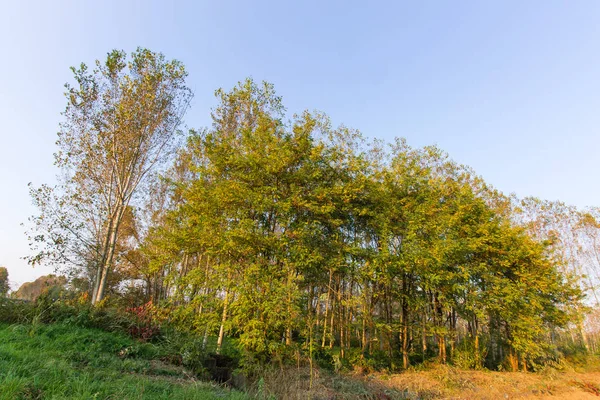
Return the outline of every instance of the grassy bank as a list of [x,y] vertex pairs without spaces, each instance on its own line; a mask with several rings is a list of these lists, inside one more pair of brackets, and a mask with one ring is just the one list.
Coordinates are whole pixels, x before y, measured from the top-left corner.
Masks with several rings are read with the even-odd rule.
[[537,373],[518,373],[462,370],[449,366],[433,365],[424,370],[411,370],[398,374],[383,374],[335,373],[315,369],[311,385],[309,371],[305,368],[266,368],[258,384],[247,394],[200,381],[189,369],[173,364],[162,344],[142,343],[120,333],[56,323],[52,324],[0,324],[0,400],[27,399],[248,399],[303,399],[328,400],[351,399],[470,399],[475,400],[494,399],[592,399],[600,397],[600,373],[597,365],[592,366],[587,362],[564,364],[560,370],[549,368]]
[[204,399],[246,399],[245,395],[239,392],[226,390],[209,383],[197,381],[186,369],[161,361],[160,353],[152,344],[142,344],[120,334],[59,324],[45,325],[11,325],[1,324],[0,329],[0,400],[31,399]]

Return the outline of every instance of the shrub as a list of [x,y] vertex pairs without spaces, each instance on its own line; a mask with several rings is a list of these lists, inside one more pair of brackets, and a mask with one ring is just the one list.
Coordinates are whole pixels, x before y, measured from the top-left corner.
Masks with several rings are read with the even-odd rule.
[[22,300],[4,298],[0,298],[0,322],[9,323],[25,323],[30,322],[34,314],[34,304],[28,301]]
[[313,359],[320,368],[331,371],[334,369],[334,360],[330,350],[322,348],[318,348],[313,351]]
[[145,341],[149,341],[157,338],[160,334],[160,326],[155,321],[154,315],[156,311],[151,301],[139,307],[133,307],[126,309],[126,313],[130,316],[130,324],[128,328],[128,333],[133,337]]

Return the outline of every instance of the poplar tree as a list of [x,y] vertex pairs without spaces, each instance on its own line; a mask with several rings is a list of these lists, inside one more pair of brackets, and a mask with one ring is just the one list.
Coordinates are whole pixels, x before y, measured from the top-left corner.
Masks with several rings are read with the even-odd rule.
[[105,61],[97,61],[92,71],[84,64],[72,69],[76,84],[66,84],[67,105],[58,134],[55,164],[60,170],[57,186],[32,188],[31,195],[40,212],[32,218],[33,226],[31,237],[32,247],[38,252],[28,260],[33,264],[52,263],[60,266],[69,265],[88,270],[93,280],[92,302],[97,303],[103,299],[109,275],[114,267],[116,246],[122,221],[128,206],[136,201],[136,196],[156,171],[167,161],[178,144],[178,128],[187,109],[192,95],[185,83],[187,73],[183,64],[175,60],[167,60],[161,53],[139,48],[128,57],[125,52],[115,50],[109,53]]

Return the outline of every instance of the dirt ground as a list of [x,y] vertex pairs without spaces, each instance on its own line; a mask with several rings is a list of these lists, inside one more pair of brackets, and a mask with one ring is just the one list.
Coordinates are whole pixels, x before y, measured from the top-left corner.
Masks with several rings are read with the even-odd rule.
[[540,373],[471,371],[463,371],[447,367],[439,367],[433,370],[409,372],[392,375],[378,375],[366,377],[370,385],[377,386],[381,385],[382,395],[386,392],[386,388],[402,393],[404,398],[413,399],[444,399],[493,400],[516,399],[567,399],[571,400],[598,399],[600,395],[600,372],[569,372],[552,370]]
[[437,365],[422,371],[408,371],[397,374],[371,373],[367,374],[361,372],[336,374],[316,371],[311,385],[309,370],[303,369],[289,369],[264,371],[264,386],[261,392],[262,397],[289,400],[304,399],[319,400],[435,400],[439,399],[466,400],[550,399],[588,400],[600,398],[600,371],[589,372],[577,371],[572,368],[568,370],[549,369],[536,373],[514,372],[502,372],[463,370],[443,365]]

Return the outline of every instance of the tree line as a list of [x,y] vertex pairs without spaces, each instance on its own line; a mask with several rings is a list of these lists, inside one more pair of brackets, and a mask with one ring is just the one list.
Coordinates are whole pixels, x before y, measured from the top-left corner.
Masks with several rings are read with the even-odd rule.
[[[367,141],[359,132],[344,126],[334,127],[325,114],[305,112],[290,118],[272,84],[245,80],[230,90],[216,90],[218,104],[212,111],[212,127],[184,132],[179,130],[193,94],[185,84],[187,73],[183,65],[143,48],[129,56],[115,50],[91,72],[84,64],[74,71],[76,86],[67,86],[67,105],[57,144],[56,164],[61,170],[59,184],[30,189],[40,213],[31,219],[32,263],[52,263],[68,273],[97,306],[112,298],[135,304],[150,301],[168,311],[168,321],[192,330],[205,339],[217,336],[216,353],[220,352],[225,338],[236,338],[246,363],[260,363],[333,358],[335,362],[398,369],[433,359],[472,368],[531,368],[558,356],[557,349],[569,336],[574,343],[589,344],[583,324],[585,293],[595,293],[595,275],[583,272],[582,256],[594,257],[599,247],[589,241],[587,250],[570,250],[547,216],[548,204],[532,199],[518,200],[494,190],[466,166],[455,163],[438,147],[411,148],[403,138],[391,144]],[[587,241],[598,233],[597,215],[590,211],[572,240]]]

